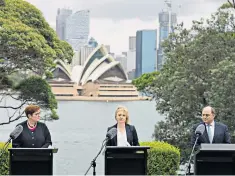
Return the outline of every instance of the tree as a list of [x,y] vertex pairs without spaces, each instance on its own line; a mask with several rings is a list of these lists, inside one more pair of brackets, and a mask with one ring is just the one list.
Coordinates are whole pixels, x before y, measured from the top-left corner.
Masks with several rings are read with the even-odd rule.
[[5,0],[0,0],[0,6],[4,6],[5,4]]
[[[165,120],[156,124],[154,136],[156,140],[165,141],[180,148],[181,152],[182,160],[186,160],[189,144],[192,126],[201,120],[201,112],[203,107],[207,105],[215,106],[218,113],[216,117],[219,121],[225,122],[229,127],[231,133],[233,134],[234,120],[231,118],[234,111],[234,105],[230,102],[234,101],[233,92],[232,79],[234,75],[233,67],[235,62],[234,52],[235,54],[235,22],[231,9],[219,8],[217,12],[211,16],[211,18],[206,20],[194,21],[192,28],[188,30],[184,29],[183,24],[178,25],[175,33],[171,34],[167,40],[162,44],[164,51],[166,62],[150,91],[155,93],[156,107],[157,111],[165,115]],[[230,92],[232,92],[231,100],[226,103],[226,98]]]
[[[14,114],[22,109],[25,104],[32,103],[39,103],[42,107],[50,110],[53,118],[58,119],[55,110],[57,106],[54,95],[52,96],[49,85],[41,78],[48,75],[50,69],[55,67],[54,60],[56,59],[60,59],[67,63],[71,62],[73,55],[73,51],[70,45],[66,42],[59,40],[54,30],[48,24],[39,10],[28,2],[21,0],[2,0],[0,3],[0,75],[0,88],[1,94],[0,105],[3,101],[3,99],[9,99],[7,98],[23,101],[19,106],[11,107],[3,104],[0,108],[15,110]],[[10,116],[7,122],[0,123],[0,125],[3,124],[9,123],[18,119],[22,115],[20,114],[15,117]],[[18,78],[19,81],[13,83],[12,79],[16,75],[21,75],[25,73],[27,76],[24,78]],[[38,86],[34,88],[34,84]],[[32,86],[28,84],[33,83]],[[37,89],[37,92],[33,91]]]
[[150,89],[152,86],[155,79],[156,81],[156,79],[159,74],[159,72],[157,71],[150,73],[145,73],[138,78],[137,78],[132,81],[132,85],[133,83],[137,88],[138,91],[145,93],[145,95],[153,95],[150,91],[152,90]]
[[228,0],[229,5],[234,8],[235,8],[235,0],[229,1],[231,0]]

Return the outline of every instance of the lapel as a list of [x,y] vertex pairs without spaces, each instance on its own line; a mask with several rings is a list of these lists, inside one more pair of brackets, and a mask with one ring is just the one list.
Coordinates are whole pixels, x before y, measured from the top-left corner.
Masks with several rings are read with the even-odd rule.
[[[115,135],[115,137],[113,139],[114,146],[117,146],[117,135]],[[117,130],[117,124],[116,124],[112,127],[115,127]]]
[[[131,143],[132,139],[131,141],[132,137],[131,135],[132,135],[130,127],[127,123],[125,126],[127,139],[128,142],[131,146],[132,141]],[[113,139],[114,146],[117,146],[117,134]],[[117,124],[113,126],[113,127],[117,128]]]
[[[215,141],[218,131],[218,125],[214,120],[214,135],[213,136],[212,143],[215,143]],[[210,143],[207,131],[207,126],[204,122],[205,128],[205,132],[203,136],[206,142],[206,143]]]
[[131,131],[130,126],[126,124],[125,126],[126,130],[126,134],[128,143],[131,145]]
[[207,131],[207,126],[204,122],[205,128],[205,133],[204,131],[203,137],[206,143],[210,143]]
[[218,131],[218,125],[214,120],[214,134],[213,138],[212,143],[215,143],[215,141]]

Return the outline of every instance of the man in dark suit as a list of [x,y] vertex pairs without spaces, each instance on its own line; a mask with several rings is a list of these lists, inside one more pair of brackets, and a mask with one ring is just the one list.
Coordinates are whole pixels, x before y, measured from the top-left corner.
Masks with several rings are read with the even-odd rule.
[[[215,113],[215,112],[214,108],[208,106],[202,109],[202,121],[204,122],[199,123],[205,125],[205,130],[203,134],[199,137],[196,145],[196,149],[202,143],[231,143],[230,139],[230,135],[228,131],[228,127],[225,124],[217,122],[214,121]],[[191,145],[193,146],[196,140],[196,136],[195,131],[197,127],[199,124],[198,124],[193,127],[193,134],[191,140]]]

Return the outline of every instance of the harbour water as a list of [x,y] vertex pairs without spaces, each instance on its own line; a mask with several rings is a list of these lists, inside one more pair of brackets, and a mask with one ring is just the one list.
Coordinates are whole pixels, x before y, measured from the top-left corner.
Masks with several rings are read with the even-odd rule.
[[[91,162],[98,152],[105,137],[108,127],[113,125],[116,123],[114,115],[117,105],[123,105],[128,108],[130,117],[130,123],[136,127],[139,139],[139,141],[149,141],[153,140],[152,135],[154,131],[154,126],[158,121],[163,120],[163,116],[158,113],[155,109],[155,101],[149,101],[113,102],[64,101],[58,101],[58,114],[60,119],[56,121],[49,121],[45,122],[50,130],[53,142],[53,147],[59,148],[58,152],[54,156],[54,174],[59,175],[77,175],[84,174],[90,165]],[[0,126],[0,141],[5,141],[8,139],[10,132],[14,129],[15,125],[27,119],[24,118],[7,125]],[[100,175],[104,173],[104,157],[102,154],[98,157],[96,169],[97,175]],[[0,116],[1,121],[6,120],[7,114],[6,110],[0,108]],[[92,170],[87,174],[92,174]]]

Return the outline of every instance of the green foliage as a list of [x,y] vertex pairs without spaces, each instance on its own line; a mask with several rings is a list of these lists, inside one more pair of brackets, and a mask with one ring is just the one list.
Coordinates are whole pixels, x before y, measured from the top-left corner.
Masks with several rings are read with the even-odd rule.
[[35,7],[29,3],[25,1],[21,0],[6,0],[6,6],[0,6],[0,57],[8,59],[6,60],[12,64],[7,67],[8,75],[17,69],[26,70],[31,70],[35,72],[40,75],[42,75],[53,66],[53,61],[56,59],[60,59],[66,62],[71,62],[73,55],[73,51],[67,42],[61,41],[58,38],[55,32],[49,25],[45,20],[41,12]]
[[52,109],[51,114],[51,118],[56,120],[60,118],[59,117],[54,109]]
[[[3,96],[9,96],[14,99],[21,99],[25,104],[29,103],[38,103],[43,108],[51,110],[51,115],[54,119],[58,119],[55,109],[58,107],[54,96],[51,92],[49,85],[45,81],[34,78],[28,78],[32,75],[37,75],[44,78],[45,77],[49,78],[52,76],[49,72],[55,65],[53,60],[58,59],[70,63],[73,57],[73,49],[67,42],[59,40],[54,30],[48,24],[40,11],[31,4],[23,0],[0,0],[0,62],[2,66],[0,69],[0,91],[8,91]],[[14,86],[21,96],[17,98],[13,92],[14,97],[9,93],[9,89],[14,90]],[[22,107],[22,105],[17,108],[12,107],[17,111]],[[9,123],[15,119],[9,118]],[[26,73],[26,77],[22,76]],[[6,108],[2,106],[1,108]]]
[[6,76],[3,76],[1,77],[2,74],[0,73],[1,80],[0,81],[0,89],[11,88],[13,84],[13,81]]
[[1,161],[0,166],[0,175],[9,175],[9,154],[8,149],[12,147],[11,144],[10,144],[6,150],[3,150],[3,147],[5,143],[0,142],[0,153],[4,152],[1,158],[2,163]]
[[233,8],[232,4],[228,3],[224,3],[220,8],[220,9],[224,9]]
[[149,89],[152,85],[153,87],[153,84],[160,72],[156,71],[151,73],[146,73],[140,76],[140,77],[133,80],[132,83],[133,84],[137,87],[137,90],[145,93],[146,94],[150,94],[150,89]]
[[0,0],[0,6],[5,6],[5,0]]
[[152,142],[141,142],[140,145],[143,146],[150,146],[150,150],[148,152],[148,159],[147,163],[148,171],[148,175],[175,175],[179,168],[180,158],[180,154],[179,149],[167,143],[163,142],[160,142],[154,141]]
[[[71,60],[73,55],[73,51],[69,44],[66,42],[59,40],[55,32],[49,25],[46,21],[41,12],[35,7],[29,3],[25,1],[21,0],[4,0],[6,1],[6,5],[4,7],[0,7],[0,17],[1,17],[7,21],[18,22],[18,25],[22,24],[30,28],[36,33],[42,37],[46,41],[45,44],[46,45],[52,49],[55,53],[55,54],[54,58],[61,59],[65,61],[71,62]],[[45,55],[48,51],[44,51]],[[22,32],[18,34],[23,34],[23,32]]]
[[234,85],[234,80],[235,74],[234,70],[235,62],[235,19],[233,13],[235,9],[225,9],[219,8],[217,12],[211,15],[211,18],[206,20],[194,21],[192,28],[188,30],[183,27],[183,24],[179,24],[176,28],[176,32],[171,34],[168,39],[163,42],[162,45],[166,62],[157,78],[149,88],[149,92],[154,95],[156,102],[156,109],[165,116],[165,120],[160,122],[155,125],[155,129],[154,136],[156,140],[167,142],[180,148],[182,161],[186,161],[190,150],[189,145],[192,133],[191,128],[195,123],[201,122],[201,112],[203,107],[207,105],[214,106],[216,111],[216,120],[227,124],[232,135],[232,141],[235,141],[234,122],[234,104],[235,100]]
[[221,10],[222,9],[234,8],[235,10],[235,1],[233,0],[227,0],[227,3],[226,3],[221,6]]
[[20,84],[15,87],[15,90],[20,92],[19,98],[24,101],[34,102],[42,108],[45,109],[50,110],[52,115],[50,116],[54,119],[58,119],[58,115],[56,114],[55,109],[57,109],[57,102],[54,95],[51,90],[51,88],[47,82],[40,77],[36,76],[33,76],[20,82]]
[[212,79],[212,83],[211,90],[208,94],[211,104],[215,107],[216,111],[216,116],[217,120],[222,121],[226,124],[228,124],[230,129],[230,133],[232,137],[232,142],[235,142],[235,122],[234,115],[235,111],[233,107],[234,107],[235,103],[235,89],[234,91],[235,83],[234,79],[235,77],[235,62],[230,60],[225,60],[220,62],[219,62],[217,66],[212,70],[211,71]]

